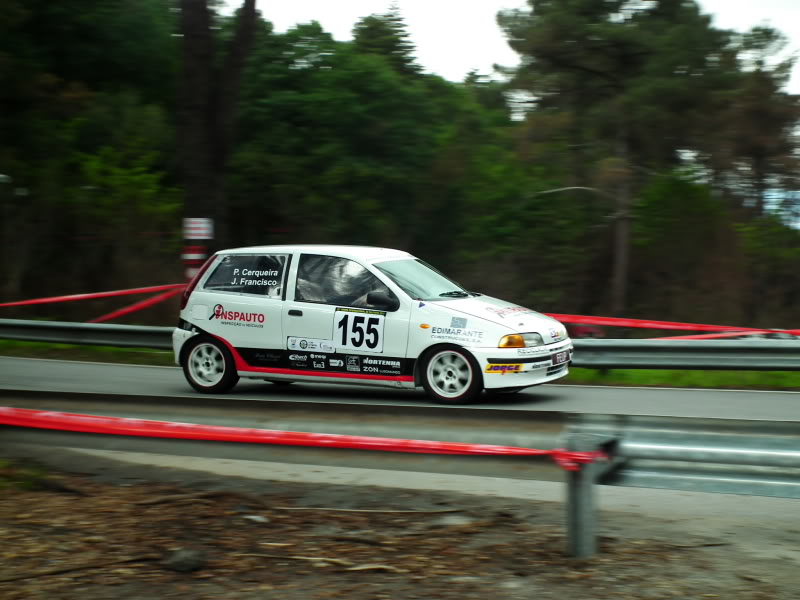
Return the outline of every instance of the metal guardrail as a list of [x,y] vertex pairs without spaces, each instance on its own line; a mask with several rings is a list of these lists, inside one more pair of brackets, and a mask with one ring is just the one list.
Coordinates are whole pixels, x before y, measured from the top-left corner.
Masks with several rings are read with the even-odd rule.
[[568,531],[570,550],[577,556],[591,556],[595,551],[595,538],[585,532],[594,527],[594,493],[592,484],[775,497],[800,499],[800,422],[757,421],[678,417],[580,414],[570,416],[564,433],[569,449],[584,451],[604,449],[612,459],[607,465],[594,463],[569,476],[568,485],[569,492],[568,521],[573,524]]
[[332,448],[313,448],[80,433],[0,426],[0,441],[31,443],[47,446],[115,450],[314,465],[368,468],[395,471],[455,474],[567,482],[568,554],[582,559],[596,553],[595,520],[595,490],[596,484],[766,496],[800,499],[800,423],[676,417],[577,414],[481,408],[316,402],[252,401],[191,396],[183,398],[81,394],[0,390],[0,402],[14,407],[257,428],[487,444],[500,444],[547,449],[561,447],[580,452],[602,450],[610,460],[588,464],[566,474],[546,459],[515,456],[461,456],[408,454]]
[[[800,340],[673,340],[581,339],[573,340],[576,351],[573,365],[577,367],[604,369],[619,368],[636,369],[769,370],[800,371]],[[0,338],[33,341],[162,349],[172,349],[171,328],[121,325],[0,319]]]
[[624,461],[609,469],[600,477],[599,483],[606,485],[671,489],[689,491],[754,495],[800,499],[800,425],[796,422],[781,422],[671,417],[605,415],[583,415],[572,420],[569,430],[570,435],[589,435],[601,440],[614,439],[614,455]]
[[171,335],[172,328],[164,327],[137,326],[113,324],[105,324],[7,319],[0,319],[0,339],[11,339],[16,340],[103,346],[172,349]]
[[800,340],[638,340],[616,339],[578,339],[573,341],[576,349],[574,365],[580,367],[605,369],[612,368],[643,369],[693,369],[716,370],[774,370],[791,371],[800,370]]

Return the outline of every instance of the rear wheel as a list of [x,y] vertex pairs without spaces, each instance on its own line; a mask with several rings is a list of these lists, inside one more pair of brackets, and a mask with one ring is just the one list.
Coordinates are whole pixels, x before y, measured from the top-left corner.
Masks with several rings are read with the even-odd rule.
[[440,347],[428,353],[422,361],[421,370],[422,385],[428,394],[434,401],[444,404],[464,404],[474,401],[480,393],[483,387],[482,375],[477,361],[465,349],[454,347]]
[[195,390],[205,393],[223,393],[229,391],[239,380],[231,354],[223,344],[210,337],[202,335],[191,339],[187,343],[187,347],[183,354],[182,366],[186,379]]

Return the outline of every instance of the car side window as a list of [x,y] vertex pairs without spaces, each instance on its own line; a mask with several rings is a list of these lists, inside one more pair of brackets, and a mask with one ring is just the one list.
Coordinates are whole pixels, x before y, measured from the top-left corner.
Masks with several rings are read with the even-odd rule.
[[381,292],[391,297],[395,297],[389,288],[363,266],[351,260],[339,257],[304,254],[300,258],[297,274],[295,297],[296,301],[313,302],[352,307],[368,308],[367,295],[372,292]]
[[286,275],[287,255],[225,255],[208,278],[203,286],[204,290],[251,294],[273,298],[280,298],[283,290],[284,280]]

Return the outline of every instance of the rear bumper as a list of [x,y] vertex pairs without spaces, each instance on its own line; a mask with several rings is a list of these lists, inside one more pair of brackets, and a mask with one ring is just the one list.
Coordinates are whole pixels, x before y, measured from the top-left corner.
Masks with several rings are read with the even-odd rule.
[[189,331],[179,328],[175,328],[172,333],[172,343],[175,363],[180,365],[180,354],[183,347],[187,340],[197,334],[196,332]]

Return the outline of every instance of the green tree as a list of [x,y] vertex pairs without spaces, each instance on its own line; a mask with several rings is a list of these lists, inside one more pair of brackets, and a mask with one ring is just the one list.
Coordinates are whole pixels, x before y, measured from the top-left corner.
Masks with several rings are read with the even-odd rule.
[[411,40],[404,21],[396,4],[393,4],[388,13],[368,16],[357,22],[353,30],[353,41],[356,51],[363,54],[372,54],[383,56],[398,73],[409,75],[414,75],[421,72],[421,67],[417,64],[414,55],[416,50]]
[[[174,17],[163,0],[143,0],[132,4],[118,0],[65,1],[60,3],[3,1],[0,40],[0,171],[10,182],[0,187],[4,223],[2,245],[3,256],[15,258],[4,262],[3,296],[14,297],[53,293],[55,289],[87,292],[100,278],[96,271],[78,269],[81,262],[91,263],[98,254],[97,239],[104,238],[103,253],[127,245],[137,248],[106,272],[133,275],[129,257],[151,255],[162,239],[134,237],[135,222],[127,230],[93,217],[94,206],[74,200],[92,186],[84,166],[89,156],[113,162],[134,169],[140,179],[129,182],[132,189],[151,177],[161,181],[169,167],[171,121],[164,107],[170,105],[177,59],[173,37]],[[168,186],[161,183],[152,201],[170,207]],[[113,214],[124,214],[131,196],[119,195]],[[134,141],[139,145],[135,152],[130,148]],[[45,264],[48,277],[40,276]],[[149,277],[144,270],[135,276]],[[109,285],[110,275],[100,285]],[[98,204],[107,199],[95,198]]]
[[[754,203],[759,206],[779,175],[788,175],[793,146],[787,133],[798,120],[793,112],[793,98],[779,92],[786,64],[764,76],[766,60],[748,70],[745,57],[757,50],[764,58],[773,52],[775,37],[765,29],[740,41],[729,31],[716,29],[694,1],[674,0],[634,3],[621,0],[600,3],[589,0],[529,0],[530,11],[506,11],[497,17],[512,46],[522,57],[522,65],[515,73],[511,86],[526,91],[533,101],[525,124],[521,126],[523,148],[539,156],[550,149],[549,159],[561,162],[566,173],[559,187],[594,188],[599,195],[616,197],[612,266],[606,272],[611,280],[609,311],[618,315],[628,304],[631,219],[641,193],[655,177],[667,176],[675,167],[698,161],[711,166],[710,183],[719,193],[726,191],[720,182],[737,181],[740,194],[742,177],[735,172],[744,166],[751,174]],[[737,127],[765,130],[764,137],[737,135]],[[577,190],[571,200],[580,201]]]
[[[794,64],[793,58],[775,62],[774,58],[784,47],[786,42],[783,35],[771,28],[758,27],[734,40],[739,69],[729,85],[713,94],[708,113],[709,125],[703,137],[697,136],[701,163],[707,167],[716,185],[739,205],[746,206],[748,213],[758,217],[777,209],[792,209],[793,192],[798,189],[798,148],[796,128],[800,118],[800,97],[788,93],[784,90]],[[784,199],[783,203],[770,200],[777,195]]]

